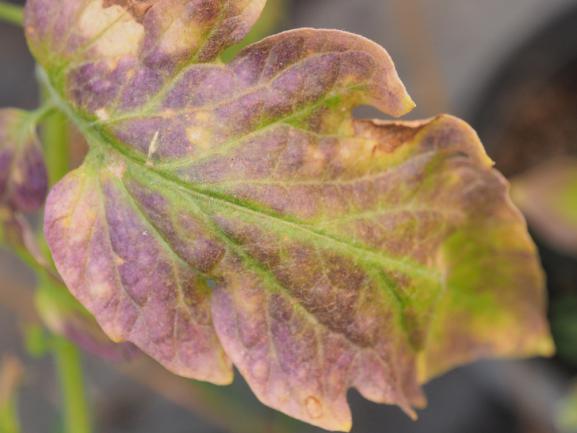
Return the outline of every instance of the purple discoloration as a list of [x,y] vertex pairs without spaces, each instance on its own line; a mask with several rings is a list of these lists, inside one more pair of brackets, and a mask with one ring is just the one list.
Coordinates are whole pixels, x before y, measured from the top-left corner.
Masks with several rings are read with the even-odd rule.
[[47,174],[42,152],[36,134],[35,125],[30,119],[30,114],[19,110],[11,109],[0,110],[0,202],[16,211],[29,212],[38,210],[44,203],[46,197],[48,185]]
[[208,236],[209,228],[199,223],[198,219],[190,215],[190,210],[176,202],[170,202],[163,196],[161,191],[152,191],[148,188],[133,181],[127,186],[127,190],[132,196],[136,205],[149,221],[153,222],[155,228],[173,249],[177,255],[191,267],[202,273],[208,273],[212,271],[224,255],[225,250],[212,236]]
[[[73,172],[52,191],[47,206],[48,211],[46,219],[47,236],[60,272],[77,298],[91,310],[108,335],[117,341],[128,340],[178,374],[216,383],[228,383],[231,379],[231,367],[212,328],[207,288],[198,274],[175,254],[166,249],[161,235],[145,220],[119,179],[110,173],[94,178],[80,172]],[[70,207],[62,209],[61,203]]]
[[149,154],[155,136],[162,128],[163,130],[164,121],[163,117],[158,116],[156,117],[149,117],[145,119],[133,119],[124,121],[119,123],[112,128],[112,132],[122,141],[128,141],[132,143],[135,149],[146,155]]
[[[115,106],[123,95],[122,93],[126,87],[131,85],[130,80],[135,73],[136,67],[134,61],[130,60],[122,60],[111,69],[111,66],[105,62],[85,64],[78,68],[70,71],[69,78],[69,86],[70,98],[76,102],[82,108],[96,114],[98,116],[102,116],[101,112]],[[106,116],[100,120],[107,120]]]
[[[374,401],[399,403],[399,396],[407,393],[413,403],[419,403],[422,398],[416,382],[396,384],[389,378],[402,376],[407,366],[389,354],[380,355],[373,349],[362,350],[344,334],[316,324],[309,319],[310,313],[300,307],[295,307],[294,299],[283,293],[271,294],[270,289],[262,287],[258,276],[247,274],[246,269],[239,273],[239,261],[232,260],[230,272],[235,275],[226,275],[232,290],[219,289],[214,293],[213,312],[219,337],[235,363],[256,393],[264,402],[293,416],[328,429],[345,429],[351,424],[351,417],[346,398],[346,391],[353,384]],[[381,356],[395,363],[385,368]],[[381,321],[387,322],[387,318],[381,314]],[[409,402],[400,403],[407,409]],[[393,331],[384,327],[381,332]],[[336,311],[335,304],[328,304]]]
[[159,91],[163,83],[163,77],[159,71],[145,67],[136,70],[131,77],[128,77],[128,84],[123,88],[122,101],[119,105],[118,110],[124,112],[134,110],[148,101],[155,93]]
[[[231,381],[233,361],[261,401],[290,415],[327,429],[347,430],[351,421],[345,393],[352,386],[371,401],[397,404],[410,414],[425,402],[419,384],[450,367],[480,356],[550,353],[541,270],[523,220],[509,202],[506,183],[495,173],[474,132],[464,123],[448,116],[417,122],[354,121],[351,112],[356,105],[368,104],[396,117],[414,107],[386,51],[362,37],[338,31],[302,29],[273,36],[247,48],[229,65],[215,60],[222,50],[244,35],[264,5],[264,0],[64,0],[63,23],[51,23],[59,6],[46,0],[28,0],[27,33],[33,51],[62,95],[95,132],[88,160],[53,189],[46,208],[46,236],[59,270],[71,291],[94,315],[110,337],[131,342],[179,375],[220,383]],[[60,36],[53,29],[68,24],[69,32]]]
[[12,164],[13,158],[13,151],[10,149],[1,149],[0,152],[0,196],[5,196],[8,186],[10,179],[10,169]]
[[84,318],[80,318],[77,320],[67,318],[64,329],[58,330],[82,349],[103,359],[112,362],[125,362],[134,358],[141,352],[131,343],[122,343],[118,344],[110,342],[106,336],[99,329],[96,333],[96,328],[88,327]]
[[173,87],[167,97],[163,105],[168,109],[192,109],[202,107],[216,103],[229,98],[238,90],[238,84],[235,80],[235,76],[226,68],[216,66],[214,67],[206,67],[189,70]]
[[[199,62],[212,62],[225,48],[241,40],[256,20],[265,4],[265,0],[239,0],[231,2],[223,2],[211,0],[159,0],[144,2],[129,2],[117,0],[70,0],[52,3],[41,0],[31,0],[26,9],[26,31],[33,53],[47,69],[64,65],[90,64],[97,58],[113,63],[122,60],[137,62],[162,74],[173,73],[194,59]],[[100,69],[94,69],[90,81],[102,82],[107,80],[108,74]],[[75,100],[82,109],[87,109],[82,100]]]
[[[392,114],[399,114],[397,106],[404,104],[404,89],[395,75],[388,72],[393,64],[385,58],[373,59],[377,54],[382,55],[371,43],[353,36],[335,32],[318,33],[302,29],[279,37],[270,38],[246,50],[228,67],[191,66],[174,84],[160,108],[153,108],[153,113],[167,113],[159,133],[163,137],[168,129],[173,136],[179,128],[181,137],[186,137],[186,129],[194,125],[196,116],[210,111],[211,115],[206,125],[198,125],[207,132],[203,136],[207,148],[238,139],[254,131],[261,125],[292,121],[303,124],[314,131],[325,128],[323,121],[317,118],[313,124],[306,119],[314,113],[322,113],[322,119],[331,117],[331,125],[338,119],[349,116],[342,106],[336,111],[323,109],[326,98],[340,97],[342,101],[349,99],[355,104],[370,100],[366,90],[378,84],[372,82],[376,77],[389,76],[387,99],[377,101],[376,105]],[[351,52],[345,50],[346,45],[332,41],[331,36],[337,39],[344,38],[359,50]],[[132,140],[124,140],[128,144],[140,148],[141,139],[133,135]],[[164,155],[170,158],[183,157],[180,153],[168,150]],[[186,113],[187,121],[184,125],[178,121]],[[174,147],[173,140],[167,146]],[[197,144],[192,142],[191,151]],[[181,143],[178,148],[186,148]]]
[[9,203],[15,209],[27,212],[38,210],[44,203],[47,193],[47,173],[42,152],[37,142],[34,142],[24,149],[17,159],[12,167],[13,172],[17,171],[19,175],[12,179]]

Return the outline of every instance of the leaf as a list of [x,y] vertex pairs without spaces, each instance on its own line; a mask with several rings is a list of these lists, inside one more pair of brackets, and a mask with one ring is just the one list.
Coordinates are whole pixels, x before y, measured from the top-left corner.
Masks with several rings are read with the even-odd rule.
[[38,211],[44,203],[48,190],[48,184],[47,173],[41,148],[36,132],[37,114],[15,109],[0,109],[0,242],[4,243],[12,248],[28,250],[35,259],[41,261],[41,255],[35,240],[33,230],[22,213]]
[[36,125],[33,114],[15,109],[0,109],[0,207],[8,208],[12,211],[28,212],[38,210],[44,203],[48,187],[47,175],[42,153],[35,129]]
[[[0,114],[0,241],[17,250],[21,249],[40,266],[50,270],[50,266],[46,261],[36,238],[34,229],[20,212],[30,212],[40,209],[44,203],[48,188],[48,178],[42,151],[36,132],[38,113],[31,113],[15,109],[1,109]],[[37,309],[45,323],[55,334],[64,335],[92,353],[111,360],[126,359],[132,356],[136,349],[130,344],[114,344],[98,329],[91,316],[86,317],[83,309],[65,288],[56,287],[54,282],[43,276],[37,295]]]
[[547,162],[514,179],[513,184],[513,197],[515,201],[525,214],[539,236],[560,250],[573,254],[577,254],[577,160],[566,157],[562,159],[554,159]]
[[352,421],[345,393],[353,386],[371,401],[396,404],[412,415],[425,401],[419,384],[448,369],[483,356],[550,355],[552,348],[545,318],[544,277],[524,222],[508,198],[506,181],[494,170],[475,133],[462,121],[446,115],[419,122],[356,121],[351,117],[352,107],[369,103],[389,115],[400,116],[414,107],[386,51],[362,37],[339,31],[303,29],[272,36],[245,49],[228,65],[218,61],[219,52],[244,37],[265,1],[169,0],[146,1],[28,0],[26,12],[27,37],[55,101],[85,135],[91,149],[85,163],[52,189],[46,208],[45,232],[57,266],[71,292],[93,313],[107,334],[117,341],[129,340],[176,374],[220,384],[231,382],[234,363],[263,403],[312,424],[331,430],[348,430]]
[[224,62],[228,62],[236,57],[241,50],[265,37],[270,35],[277,29],[282,26],[287,14],[287,0],[268,0],[258,20],[253,26],[249,33],[237,44],[230,47],[221,53],[220,57]]

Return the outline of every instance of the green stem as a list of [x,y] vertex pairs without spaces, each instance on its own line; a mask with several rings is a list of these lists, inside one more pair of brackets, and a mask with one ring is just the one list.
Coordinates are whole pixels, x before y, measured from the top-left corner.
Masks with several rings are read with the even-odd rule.
[[22,7],[4,2],[0,2],[0,21],[2,21],[21,26],[23,23],[23,11]]
[[[64,412],[64,433],[91,433],[91,425],[80,356],[78,349],[70,341],[60,336],[54,336],[53,351],[59,378]],[[42,129],[45,159],[51,185],[57,182],[69,171],[70,155],[70,139],[69,124],[65,115],[58,111],[40,111],[43,117]],[[46,106],[51,107],[50,98],[43,88],[43,96]],[[43,238],[38,241],[43,244]]]
[[46,100],[41,107],[30,113],[31,119],[36,125],[42,122],[49,116],[57,111],[57,107],[52,103],[52,100]]
[[[64,428],[66,433],[92,433],[87,401],[80,355],[77,348],[70,342],[61,336],[54,336],[52,349],[59,378],[64,412]],[[52,111],[51,105],[47,104],[40,109],[33,116],[35,121],[43,120],[43,136],[45,148],[45,156],[51,185],[62,178],[69,171],[69,131],[67,119],[62,113]],[[24,17],[23,8],[19,6],[0,1],[0,21],[22,26]],[[41,276],[46,272],[26,250],[20,250],[18,255]],[[4,415],[2,421],[11,425],[14,432],[18,431],[14,420]]]
[[49,176],[50,184],[53,185],[57,182],[69,171],[70,157],[70,149],[69,124],[66,115],[58,111],[51,111],[44,116],[44,120],[42,124],[42,132],[44,147],[44,154]]
[[65,409],[64,416],[64,433],[91,433],[91,427],[87,402],[85,392],[85,388],[80,356],[78,349],[64,337],[54,336],[53,343],[53,354],[55,358],[59,378],[62,397],[62,402]]
[[32,270],[35,272],[36,276],[40,279],[41,276],[48,275],[52,278],[52,274],[30,253],[26,248],[16,246],[11,248],[11,252],[14,254],[25,264]]
[[0,431],[3,433],[18,433],[21,431],[17,416],[17,410],[15,402],[11,398],[5,405],[0,407]]

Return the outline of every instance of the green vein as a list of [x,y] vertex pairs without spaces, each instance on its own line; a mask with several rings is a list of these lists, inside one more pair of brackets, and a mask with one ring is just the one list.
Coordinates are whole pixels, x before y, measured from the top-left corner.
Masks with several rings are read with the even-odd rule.
[[165,234],[160,230],[143,208],[141,204],[137,200],[132,193],[122,181],[118,180],[114,183],[125,193],[123,194],[129,202],[132,208],[141,218],[153,233],[155,237],[166,249],[168,249],[173,258],[185,265],[191,268],[196,272],[201,275],[208,277],[205,273],[191,265],[186,258],[182,256],[173,248]]
[[[295,305],[303,311],[309,319],[327,329],[331,332],[340,334],[352,344],[360,347],[360,343],[350,339],[350,336],[340,331],[333,329],[326,323],[320,321],[317,316],[294,297],[289,288],[285,287],[278,279],[272,269],[268,268],[245,251],[242,245],[236,241],[213,221],[209,211],[201,207],[196,203],[192,202],[197,211],[203,214],[205,222],[211,226],[215,233],[243,262],[248,269],[257,274],[269,290],[275,290],[289,296],[291,304]],[[394,296],[397,300],[402,298],[402,294],[396,292]],[[404,310],[400,309],[401,317]],[[394,287],[387,287],[394,291]],[[400,304],[396,304],[398,308]]]
[[[369,263],[375,263],[411,274],[436,280],[439,276],[434,271],[405,259],[400,259],[386,254],[382,251],[340,238],[290,216],[278,213],[253,203],[239,199],[233,196],[216,192],[189,184],[179,179],[161,172],[152,170],[143,173],[146,178],[149,173],[161,178],[169,183],[170,187],[184,191],[202,201],[208,203],[211,207],[220,209],[227,208],[234,212],[242,214],[245,221],[249,219],[260,224],[267,221],[275,232],[310,241],[315,240],[321,245],[344,252],[353,257],[361,257]],[[134,165],[137,170],[144,170],[138,165]],[[295,236],[295,232],[300,232],[301,236]],[[286,229],[279,229],[282,225]]]

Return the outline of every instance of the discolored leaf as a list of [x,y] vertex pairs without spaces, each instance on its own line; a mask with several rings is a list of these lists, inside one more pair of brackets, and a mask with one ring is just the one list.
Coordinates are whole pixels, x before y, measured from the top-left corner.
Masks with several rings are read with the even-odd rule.
[[24,111],[13,109],[0,109],[0,207],[8,208],[12,211],[28,212],[37,210],[43,205],[47,192],[48,185],[47,176],[42,153],[35,130],[36,126],[33,115]]
[[352,421],[345,394],[353,386],[372,401],[399,404],[409,415],[425,401],[419,384],[453,366],[482,357],[549,354],[552,349],[544,316],[545,302],[543,274],[522,217],[509,201],[506,182],[494,170],[475,133],[463,122],[447,115],[419,122],[358,121],[351,118],[352,107],[367,103],[392,116],[401,116],[414,106],[385,51],[365,38],[339,31],[303,29],[272,36],[245,49],[227,65],[217,60],[219,53],[246,33],[265,1],[171,0],[144,1],[28,0],[26,34],[54,98],[84,134],[91,148],[85,163],[53,188],[47,204],[45,230],[57,267],[72,293],[91,311],[111,338],[131,341],[176,374],[221,384],[231,382],[234,363],[263,402],[301,420],[332,430],[348,430]]

